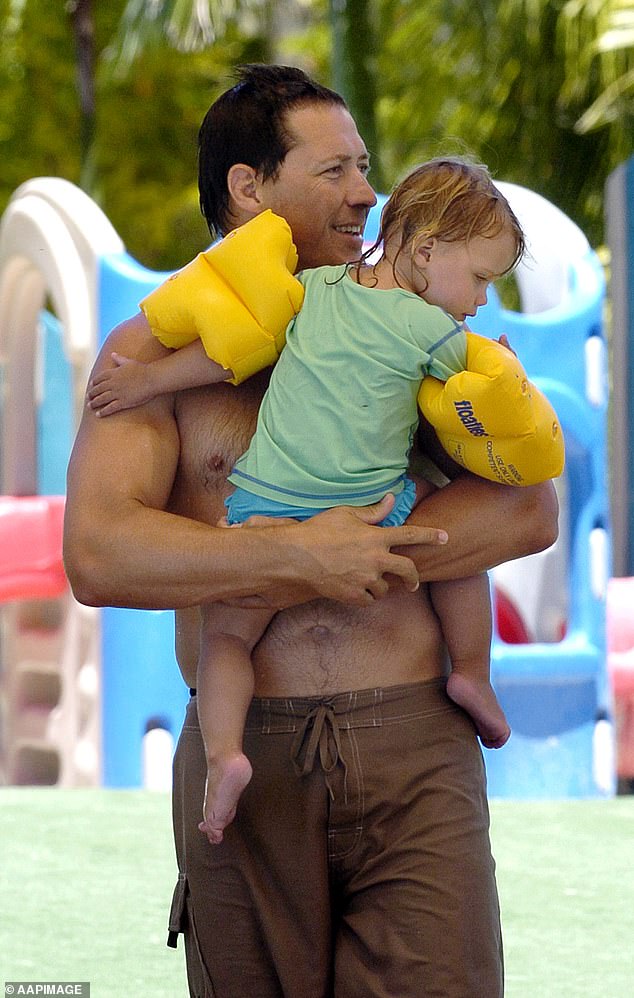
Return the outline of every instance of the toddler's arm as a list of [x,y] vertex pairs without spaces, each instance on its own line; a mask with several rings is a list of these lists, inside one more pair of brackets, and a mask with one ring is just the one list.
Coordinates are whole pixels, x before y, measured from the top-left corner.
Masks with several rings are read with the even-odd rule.
[[160,359],[146,363],[112,352],[111,358],[115,365],[90,379],[86,395],[88,406],[99,416],[105,416],[141,405],[161,395],[187,388],[222,382],[233,376],[233,372],[224,368],[208,357],[201,340],[196,340]]

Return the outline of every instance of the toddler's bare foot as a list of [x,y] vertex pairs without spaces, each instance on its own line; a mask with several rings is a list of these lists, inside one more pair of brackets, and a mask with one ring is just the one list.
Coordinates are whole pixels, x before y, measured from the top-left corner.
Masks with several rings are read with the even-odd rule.
[[252,767],[246,756],[240,752],[234,755],[220,758],[209,766],[205,793],[204,812],[204,820],[198,824],[199,830],[205,833],[211,845],[222,843],[224,830],[234,818],[239,798],[252,777]]
[[493,689],[489,682],[476,679],[454,670],[448,678],[447,693],[455,702],[469,713],[476,725],[480,739],[485,747],[493,749],[502,747],[511,735],[510,727]]

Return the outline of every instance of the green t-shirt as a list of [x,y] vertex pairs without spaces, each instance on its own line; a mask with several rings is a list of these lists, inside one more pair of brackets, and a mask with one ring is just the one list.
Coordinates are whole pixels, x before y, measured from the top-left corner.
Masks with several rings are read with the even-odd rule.
[[466,339],[464,327],[441,309],[402,289],[381,290],[361,286],[341,266],[312,269],[298,275],[306,290],[302,309],[287,329],[287,343],[276,366],[260,410],[256,432],[247,452],[238,460],[229,480],[246,490],[269,499],[315,509],[336,504],[365,505],[380,499],[387,491],[400,492],[418,419],[417,396],[422,379],[427,373],[443,380],[466,368]]

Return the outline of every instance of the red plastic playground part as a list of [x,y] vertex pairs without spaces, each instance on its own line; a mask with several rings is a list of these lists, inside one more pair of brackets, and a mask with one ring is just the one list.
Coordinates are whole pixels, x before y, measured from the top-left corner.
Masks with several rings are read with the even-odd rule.
[[[62,559],[62,539],[65,496],[10,497],[0,495],[0,603],[23,599],[54,598],[62,594],[67,585]],[[493,596],[499,637],[507,643],[528,643],[530,639],[520,614],[510,598],[497,588]]]
[[531,638],[520,613],[515,604],[507,594],[498,587],[494,587],[493,596],[493,605],[497,632],[501,640],[510,644],[526,644],[531,642]]
[[68,586],[61,558],[65,496],[48,496],[20,497],[0,496],[0,603],[17,600],[54,598],[60,596]]

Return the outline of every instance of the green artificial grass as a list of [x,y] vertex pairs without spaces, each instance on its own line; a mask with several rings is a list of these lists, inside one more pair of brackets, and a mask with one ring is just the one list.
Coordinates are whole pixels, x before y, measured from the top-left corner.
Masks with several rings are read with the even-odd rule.
[[495,801],[492,805],[492,841],[497,864],[506,957],[507,998],[631,998],[634,994],[634,961],[631,950],[634,921],[634,797],[620,797],[612,800],[541,802]]
[[[176,951],[165,948],[167,914],[175,875],[168,795],[138,791],[76,790],[0,788],[0,983],[6,980],[90,980],[92,998],[187,998],[182,943]],[[634,797],[604,801],[530,802],[493,801],[492,834],[502,906],[507,975],[507,998],[630,998],[634,993],[634,962],[630,951],[634,918]]]
[[171,836],[170,800],[166,794],[127,791],[3,788],[0,792],[0,850],[0,980],[91,981],[91,998],[187,998],[182,942],[177,950],[165,948],[166,928],[172,890],[177,876]]

